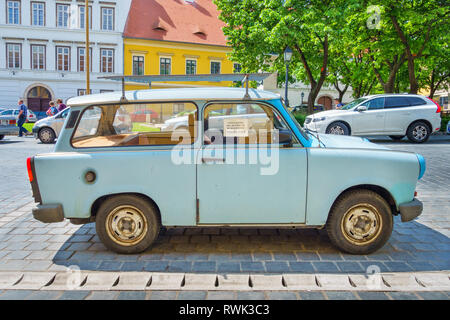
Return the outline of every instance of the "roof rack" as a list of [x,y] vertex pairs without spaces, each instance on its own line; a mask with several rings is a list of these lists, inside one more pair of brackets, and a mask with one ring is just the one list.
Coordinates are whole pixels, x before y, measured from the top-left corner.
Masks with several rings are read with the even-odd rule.
[[186,82],[205,81],[215,82],[226,81],[241,81],[245,83],[246,91],[244,98],[246,100],[251,100],[248,92],[249,86],[249,81],[256,81],[261,82],[273,73],[233,73],[231,74],[206,74],[184,75],[152,75],[130,76],[113,76],[97,77],[100,79],[105,79],[122,82],[122,94],[121,101],[126,101],[125,94],[125,82],[135,82],[148,84],[151,88],[151,82],[163,82],[182,81]]

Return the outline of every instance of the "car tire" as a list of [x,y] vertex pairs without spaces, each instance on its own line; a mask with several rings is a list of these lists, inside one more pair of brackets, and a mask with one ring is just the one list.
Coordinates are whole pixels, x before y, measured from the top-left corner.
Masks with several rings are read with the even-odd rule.
[[0,140],[4,139],[4,135],[0,135]]
[[339,121],[338,122],[334,122],[329,125],[326,130],[327,135],[328,134],[343,135],[350,135],[350,130],[348,126],[344,123]]
[[392,140],[397,141],[403,140],[402,139],[406,136],[404,135],[398,135],[394,136],[389,136]]
[[39,130],[38,135],[39,140],[44,144],[50,144],[54,142],[56,138],[56,134],[55,134],[54,130],[48,127],[44,127]]
[[407,136],[410,141],[414,143],[422,143],[426,142],[429,138],[431,133],[430,127],[424,122],[422,121],[418,121],[413,123],[408,127],[407,134]]
[[149,248],[157,238],[161,229],[161,224],[158,211],[154,206],[145,199],[141,197],[133,195],[120,195],[109,198],[101,204],[96,216],[96,229],[98,237],[107,248],[117,253],[126,254],[133,254],[142,252]]
[[390,237],[393,229],[393,216],[390,207],[381,195],[369,190],[361,189],[347,192],[336,201],[331,210],[326,225],[326,229],[329,237],[333,245],[345,252],[352,254],[358,254],[363,255],[372,253],[384,246]]

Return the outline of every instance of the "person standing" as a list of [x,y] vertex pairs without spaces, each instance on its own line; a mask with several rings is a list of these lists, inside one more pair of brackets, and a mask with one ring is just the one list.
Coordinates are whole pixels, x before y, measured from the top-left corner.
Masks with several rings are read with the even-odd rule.
[[68,107],[63,103],[64,102],[60,99],[57,99],[57,103],[58,107],[57,106],[58,112],[60,112]]
[[334,98],[335,104],[335,108],[338,109],[339,109],[345,105],[341,103],[337,97],[335,100]]
[[19,113],[18,118],[17,125],[19,128],[19,137],[23,137],[23,133],[27,134],[30,132],[22,126],[26,122],[27,118],[28,111],[26,106],[25,105],[23,100],[21,98],[18,102],[19,108]]
[[55,105],[54,101],[50,101],[49,106],[50,106],[46,113],[49,117],[56,115],[58,113],[58,109],[55,106]]

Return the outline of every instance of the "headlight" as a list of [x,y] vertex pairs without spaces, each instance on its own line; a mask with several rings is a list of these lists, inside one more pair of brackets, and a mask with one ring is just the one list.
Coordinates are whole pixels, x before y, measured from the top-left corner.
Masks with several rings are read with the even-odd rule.
[[327,118],[325,117],[321,117],[319,118],[315,118],[314,117],[313,122],[318,122],[323,121]]

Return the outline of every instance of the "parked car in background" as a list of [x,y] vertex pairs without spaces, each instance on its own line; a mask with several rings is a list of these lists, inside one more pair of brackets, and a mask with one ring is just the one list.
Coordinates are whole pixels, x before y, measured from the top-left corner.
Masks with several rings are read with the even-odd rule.
[[[290,111],[294,113],[295,112],[299,112],[306,113],[308,109],[308,105],[306,104],[301,104],[301,105],[290,107]],[[315,104],[313,110],[315,112],[324,111],[325,109],[324,105],[320,104]]]
[[416,143],[421,143],[426,142],[432,133],[440,130],[441,125],[440,108],[439,104],[430,99],[420,95],[402,94],[384,94],[368,96],[357,99],[338,110],[331,110],[317,113],[307,117],[304,124],[307,129],[321,133],[344,135],[364,136],[371,135],[385,135],[389,136],[394,140],[399,140],[407,136],[410,141]]
[[[17,109],[7,109],[0,112],[0,119],[15,119],[17,120],[19,114],[19,110]],[[33,111],[32,112],[29,108],[27,112],[27,122],[33,123],[37,121],[37,118]]]
[[[71,98],[68,102],[71,109],[53,153],[37,155],[26,160],[34,200],[39,204],[33,211],[34,218],[45,223],[55,223],[68,219],[75,224],[96,223],[97,234],[108,249],[121,253],[136,253],[144,251],[154,243],[162,227],[237,227],[241,226],[285,228],[297,227],[326,228],[331,242],[343,251],[363,255],[376,251],[388,241],[394,226],[393,216],[400,215],[403,222],[411,221],[422,213],[423,205],[416,197],[416,185],[425,173],[425,160],[420,154],[393,151],[362,138],[315,134],[304,130],[284,106],[280,96],[271,92],[239,88],[188,88],[133,91],[124,93],[116,92]],[[149,110],[161,106],[166,114],[181,107],[186,111],[187,130],[151,131],[122,131],[116,119],[124,114],[119,110],[132,111],[136,105]],[[227,139],[212,139],[208,134],[210,128]],[[155,128],[163,124],[161,118]]]
[[53,116],[42,119],[36,122],[32,130],[33,134],[35,138],[40,140],[42,143],[46,144],[53,143],[60,133],[65,120],[70,112],[70,108],[67,108],[61,112],[60,112]]

